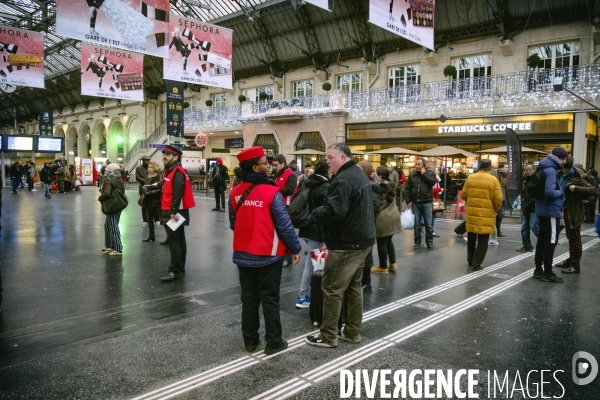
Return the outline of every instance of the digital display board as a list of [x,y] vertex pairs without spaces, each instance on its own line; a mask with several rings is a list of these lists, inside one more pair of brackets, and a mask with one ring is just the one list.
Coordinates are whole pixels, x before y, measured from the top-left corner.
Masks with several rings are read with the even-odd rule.
[[63,152],[63,138],[58,137],[46,136],[40,136],[36,138],[36,145],[35,150],[36,152],[59,153]]
[[6,146],[5,151],[33,151],[33,142],[34,136],[14,136],[8,135],[6,138]]
[[2,136],[0,136],[0,151],[3,150],[4,137]]

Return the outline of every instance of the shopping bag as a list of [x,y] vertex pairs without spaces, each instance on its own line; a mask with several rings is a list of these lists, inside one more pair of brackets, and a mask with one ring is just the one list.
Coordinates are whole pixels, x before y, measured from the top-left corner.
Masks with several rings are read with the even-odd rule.
[[514,201],[512,205],[513,210],[521,210],[521,195],[519,194],[517,198]]
[[323,270],[324,270],[324,267],[327,256],[327,250],[324,248],[319,248],[310,251],[310,255],[314,271]]
[[401,216],[401,221],[402,229],[405,230],[410,230],[414,229],[414,215],[411,209],[408,209],[402,213]]

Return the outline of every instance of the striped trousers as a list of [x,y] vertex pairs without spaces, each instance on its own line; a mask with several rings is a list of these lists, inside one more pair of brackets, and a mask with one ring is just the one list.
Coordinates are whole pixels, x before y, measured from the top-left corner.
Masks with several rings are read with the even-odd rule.
[[122,246],[119,228],[118,226],[121,213],[121,211],[113,214],[107,214],[105,222],[105,246],[121,253],[123,248]]

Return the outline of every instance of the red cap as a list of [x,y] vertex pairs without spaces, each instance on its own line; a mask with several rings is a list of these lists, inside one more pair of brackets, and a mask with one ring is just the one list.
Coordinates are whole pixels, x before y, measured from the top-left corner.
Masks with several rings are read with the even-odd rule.
[[257,158],[260,158],[266,155],[262,146],[254,146],[249,148],[245,149],[237,155],[238,161],[241,162]]
[[220,157],[216,159],[216,161],[217,165],[221,165],[223,164],[222,157],[221,159]]

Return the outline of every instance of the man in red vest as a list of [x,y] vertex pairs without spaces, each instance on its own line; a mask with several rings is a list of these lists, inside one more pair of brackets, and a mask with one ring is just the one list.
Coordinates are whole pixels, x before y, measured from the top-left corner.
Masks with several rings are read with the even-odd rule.
[[[294,194],[297,190],[297,176],[288,164],[286,164],[286,159],[284,155],[280,154],[273,158],[273,165],[275,172],[275,183],[280,189],[286,207],[290,205]],[[291,257],[286,257],[283,266],[288,266],[292,265],[292,261]]]
[[[161,219],[167,234],[167,242],[169,246],[171,255],[171,261],[168,270],[168,274],[160,279],[164,282],[172,281],[179,278],[179,273],[185,273],[185,266],[187,250],[185,237],[184,226],[189,225],[189,209],[195,207],[195,202],[193,197],[191,185],[186,171],[182,166],[181,161],[182,151],[177,147],[168,144],[163,152],[163,160],[165,168],[163,174],[162,201],[161,207],[162,211]],[[184,222],[173,230],[167,223],[176,223],[182,218],[184,218]]]
[[242,331],[246,351],[253,352],[259,346],[260,340],[258,331],[260,326],[259,309],[262,300],[265,327],[265,353],[269,355],[286,349],[288,344],[282,337],[282,333],[279,309],[280,289],[283,261],[291,252],[293,256],[293,264],[297,264],[300,258],[301,245],[295,232],[279,189],[272,184],[268,176],[269,168],[267,158],[262,147],[255,146],[244,150],[237,155],[243,174],[243,182],[232,189],[229,201],[230,228],[234,231],[233,250],[233,261],[238,267],[241,290],[242,312]]

